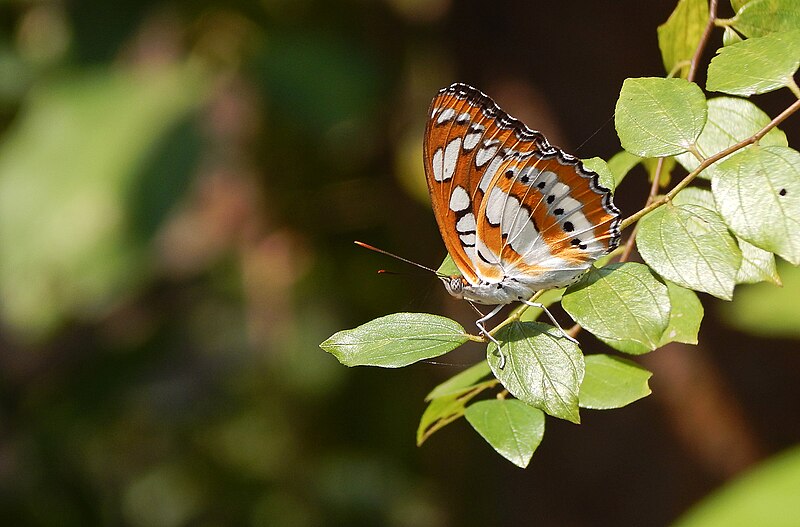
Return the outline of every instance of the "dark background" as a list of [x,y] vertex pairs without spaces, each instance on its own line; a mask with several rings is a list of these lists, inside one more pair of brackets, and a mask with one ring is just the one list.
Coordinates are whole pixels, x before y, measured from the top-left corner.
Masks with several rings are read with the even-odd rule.
[[[0,519],[6,525],[378,525],[415,526],[508,525],[613,526],[666,525],[711,491],[756,462],[795,443],[800,435],[797,341],[751,336],[719,321],[722,302],[703,296],[706,314],[698,347],[672,345],[637,360],[653,372],[653,395],[619,411],[583,411],[581,427],[548,417],[546,434],[528,469],[520,470],[498,456],[460,419],[417,448],[413,438],[428,390],[481,357],[477,347],[403,369],[345,368],[317,347],[328,335],[388,313],[407,310],[440,313],[471,325],[474,313],[448,297],[437,280],[351,244],[357,238],[436,267],[445,253],[427,200],[420,157],[426,109],[437,89],[455,81],[470,82],[572,154],[608,158],[619,150],[612,117],[617,94],[625,77],[664,75],[655,32],[674,7],[673,1],[493,2],[442,0],[119,2],[71,1],[0,4],[0,201],[10,212],[0,212]],[[193,72],[156,111],[129,94],[138,90],[162,93],[153,79],[188,68]],[[615,202],[628,215],[642,206],[650,183],[637,171],[620,187]],[[761,97],[757,103],[773,116],[793,100],[788,92]],[[609,352],[599,342],[583,334],[586,353]],[[145,124],[117,141],[109,139],[140,117]],[[86,119],[72,121],[63,108],[84,108]],[[795,118],[783,126],[792,143],[800,128]],[[92,168],[107,157],[120,174]],[[43,108],[44,124],[29,129],[36,108]],[[92,113],[83,107],[102,97],[108,102]],[[58,130],[62,119],[84,126]],[[98,230],[98,244],[81,241]],[[404,274],[378,276],[381,267]],[[707,60],[721,39],[717,30]],[[56,238],[40,235],[51,226]]]

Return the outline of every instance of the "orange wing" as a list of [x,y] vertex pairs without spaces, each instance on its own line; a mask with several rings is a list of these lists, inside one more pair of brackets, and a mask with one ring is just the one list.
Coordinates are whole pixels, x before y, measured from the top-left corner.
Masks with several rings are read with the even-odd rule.
[[483,93],[463,84],[457,83],[441,90],[431,103],[424,141],[424,164],[428,186],[436,219],[447,250],[466,279],[473,285],[479,283],[484,276],[480,276],[476,270],[481,261],[476,251],[478,215],[487,188],[503,161],[499,153],[513,148],[520,142],[511,129],[505,128],[498,123],[497,115],[491,112],[494,103]]
[[596,174],[585,169],[578,159],[549,144],[542,134],[529,128],[503,111],[485,94],[465,84],[454,84],[442,90],[432,102],[425,136],[424,157],[426,173],[434,211],[445,245],[456,264],[470,283],[498,282],[506,276],[516,277],[539,288],[558,287],[587,268],[596,258],[616,247],[619,239],[619,215],[609,191],[598,184]]

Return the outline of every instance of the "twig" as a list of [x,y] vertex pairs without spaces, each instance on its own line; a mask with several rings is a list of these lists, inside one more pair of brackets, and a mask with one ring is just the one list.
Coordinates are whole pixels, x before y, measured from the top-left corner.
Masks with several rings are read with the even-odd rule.
[[718,0],[710,0],[709,7],[709,18],[700,41],[691,60],[689,71],[686,79],[693,82],[696,75],[698,63],[699,63],[701,56],[710,38],[711,33],[715,25],[715,21],[717,16],[717,8]]
[[[661,175],[665,161],[665,158],[659,158],[657,164],[645,206],[649,205],[657,196],[660,184]],[[634,231],[630,234],[625,246],[624,250],[618,262],[624,262],[628,260],[633,249],[637,233],[639,228],[638,222],[634,227]]]

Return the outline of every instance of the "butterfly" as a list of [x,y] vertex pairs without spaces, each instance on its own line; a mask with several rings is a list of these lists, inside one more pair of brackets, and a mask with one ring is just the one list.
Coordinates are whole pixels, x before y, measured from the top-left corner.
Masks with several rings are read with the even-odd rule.
[[[620,236],[620,214],[613,202],[611,191],[599,184],[597,174],[585,168],[579,159],[550,144],[544,136],[505,112],[488,96],[479,90],[463,83],[456,83],[440,90],[431,103],[424,138],[424,166],[434,214],[446,248],[461,274],[440,277],[451,296],[473,303],[498,306],[477,321],[478,328],[501,349],[499,343],[486,331],[485,322],[506,305],[513,302],[529,303],[536,291],[565,287],[577,281],[598,258],[617,247]],[[545,310],[553,323],[570,339],[549,312]],[[505,358],[501,353],[501,369]]]

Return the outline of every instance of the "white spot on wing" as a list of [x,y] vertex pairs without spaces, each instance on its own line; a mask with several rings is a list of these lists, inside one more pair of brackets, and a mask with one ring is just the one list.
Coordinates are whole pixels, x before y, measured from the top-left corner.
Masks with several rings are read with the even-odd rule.
[[465,233],[474,232],[476,229],[476,222],[474,214],[470,212],[461,217],[456,224],[456,228],[457,232],[461,233]]
[[456,167],[462,140],[459,136],[458,138],[452,140],[446,147],[444,152],[443,169],[443,181],[452,178]]
[[474,246],[476,242],[476,234],[474,232],[467,234],[463,234],[459,236],[460,239],[463,245]]
[[539,234],[532,219],[529,211],[521,206],[521,202],[516,198],[495,187],[489,195],[486,210],[487,219],[491,224],[500,226],[502,234],[506,235],[506,241],[523,259],[528,264],[536,265],[542,261],[553,257],[549,247]]
[[554,183],[551,188],[548,195],[552,195],[555,196],[553,203],[556,203],[568,195],[570,191],[570,187],[563,183],[559,182]]
[[504,160],[499,157],[495,157],[489,165],[486,170],[479,184],[479,187],[485,194],[487,190],[490,183],[495,176],[501,165],[503,164]]
[[439,125],[443,124],[448,121],[452,119],[455,115],[455,110],[452,108],[447,108],[442,110],[437,119],[436,124]]
[[467,134],[464,139],[463,145],[464,151],[470,151],[476,147],[482,135],[482,131],[480,132],[476,132]]
[[525,167],[520,171],[519,176],[516,180],[524,184],[531,185],[538,181],[539,176],[540,172],[537,168],[533,167]]
[[560,200],[555,202],[548,207],[551,209],[561,208],[569,214],[579,216],[585,220],[585,218],[582,213],[579,212],[579,210],[582,206],[581,202],[570,196],[563,196]]
[[432,160],[432,165],[433,173],[435,181],[442,182],[443,180],[443,148],[438,148],[434,153]]
[[535,182],[535,186],[541,190],[541,192],[548,192],[551,186],[558,181],[558,177],[554,172],[550,171],[541,171],[538,175]]
[[478,150],[475,159],[476,164],[479,168],[482,166],[496,155],[499,147],[496,144],[491,146],[486,146]]
[[469,195],[465,189],[460,186],[456,186],[454,189],[450,199],[449,208],[455,212],[459,212],[467,209],[470,205],[470,199]]
[[464,124],[470,121],[471,117],[469,113],[465,112],[461,114],[456,118],[456,123],[460,124]]

